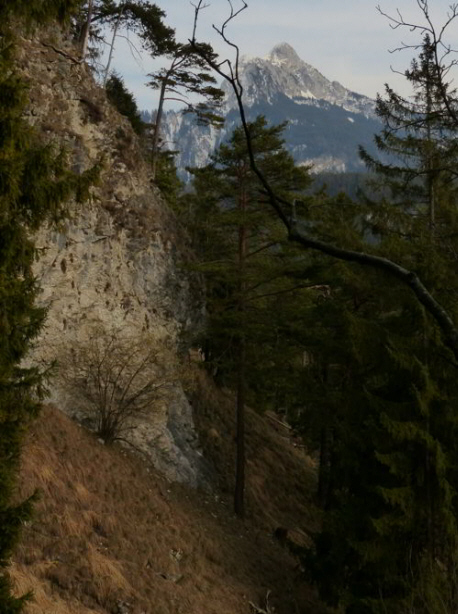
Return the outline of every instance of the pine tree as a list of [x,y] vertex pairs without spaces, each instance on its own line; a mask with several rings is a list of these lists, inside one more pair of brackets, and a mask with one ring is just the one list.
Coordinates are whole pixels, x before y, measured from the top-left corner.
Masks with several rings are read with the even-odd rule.
[[[96,40],[101,37],[102,28],[107,26],[113,29],[112,51],[117,33],[120,27],[136,33],[140,37],[143,47],[154,57],[169,52],[174,43],[174,30],[164,23],[165,12],[156,5],[144,0],[126,0],[118,3],[113,0],[87,0],[78,3],[79,11],[74,22],[75,35],[79,42],[82,59],[86,58],[89,43],[91,39]],[[105,82],[109,72],[112,54],[111,54],[105,70]],[[97,53],[92,50],[92,55],[97,55]]]
[[128,91],[122,78],[116,74],[112,74],[106,84],[107,97],[120,113],[128,118],[134,130],[138,135],[142,135],[145,130],[145,124],[142,120],[134,97],[131,92]]
[[6,569],[23,523],[30,515],[32,498],[18,504],[12,504],[11,499],[15,484],[22,440],[29,421],[38,411],[38,400],[43,391],[45,374],[36,367],[24,367],[22,363],[44,320],[45,311],[34,304],[39,288],[31,271],[36,255],[32,234],[45,222],[60,219],[65,212],[65,201],[72,196],[82,201],[95,172],[89,172],[82,176],[76,176],[67,170],[65,155],[54,150],[53,146],[40,144],[37,133],[24,122],[23,114],[27,99],[27,87],[14,70],[14,37],[9,24],[12,19],[16,30],[20,18],[30,27],[45,20],[69,18],[71,3],[59,2],[22,2],[16,1],[3,3],[0,9],[2,34],[0,42],[0,315],[0,611],[4,614],[15,614],[21,611],[25,598],[14,598]]
[[376,111],[385,126],[381,134],[375,138],[381,156],[388,156],[389,160],[371,156],[361,148],[362,157],[370,169],[378,174],[373,184],[380,186],[385,196],[383,208],[376,201],[371,211],[372,231],[379,236],[385,238],[394,233],[401,234],[413,248],[427,237],[439,244],[449,238],[448,225],[453,221],[456,192],[456,163],[458,155],[458,145],[449,127],[443,103],[443,95],[439,87],[433,47],[427,34],[423,41],[422,50],[418,59],[413,61],[410,70],[406,71],[406,79],[411,84],[414,94],[411,99],[404,98],[386,86],[386,98],[378,97]]
[[[197,227],[205,218],[205,226],[197,231],[202,239],[203,270],[206,274],[208,291],[209,328],[204,346],[206,358],[219,373],[219,380],[236,389],[237,439],[237,460],[234,504],[236,513],[241,516],[244,512],[245,426],[244,414],[246,401],[256,398],[256,388],[260,386],[259,375],[273,356],[261,355],[258,350],[261,343],[265,349],[276,335],[267,316],[272,301],[267,300],[288,291],[294,284],[285,274],[284,252],[279,246],[279,225],[271,214],[261,193],[258,181],[251,171],[243,133],[238,127],[227,144],[222,144],[212,157],[212,163],[207,167],[196,172],[195,195],[186,201],[198,209],[194,212]],[[295,166],[292,158],[283,148],[281,136],[284,125],[268,127],[264,117],[259,117],[249,125],[256,157],[263,170],[282,193],[291,194],[305,188],[309,181],[305,172]]]
[[[328,470],[323,527],[315,540],[316,552],[308,558],[310,569],[324,596],[332,603],[346,605],[346,612],[430,612],[432,591],[441,583],[452,584],[456,560],[457,527],[456,472],[457,456],[455,446],[457,423],[454,408],[458,390],[453,359],[427,315],[402,287],[393,287],[383,275],[365,272],[363,277],[349,265],[340,265],[340,283],[335,283],[329,307],[334,316],[327,321],[317,313],[332,339],[338,340],[338,352],[326,343],[315,349],[317,371],[326,365],[321,389],[331,427],[330,450],[325,460]],[[369,229],[380,253],[404,263],[423,277],[451,312],[458,316],[454,298],[458,287],[454,263],[456,183],[454,179],[455,142],[443,120],[440,98],[435,89],[435,76],[430,44],[426,36],[418,62],[414,62],[407,76],[414,86],[414,101],[405,100],[388,88],[386,100],[379,98],[377,108],[386,125],[377,142],[382,153],[391,155],[389,160],[374,159],[363,153],[372,170],[382,176],[382,200],[365,203],[351,218],[362,230]],[[456,592],[450,591],[449,611],[456,611]],[[332,223],[326,218],[326,233],[332,232]],[[358,248],[363,238],[352,237]],[[335,339],[337,329],[343,338]],[[309,411],[315,401],[310,397]],[[337,305],[346,296],[343,307]],[[335,380],[339,372],[346,375]]]
[[[164,104],[168,99],[185,103],[184,113],[191,113],[195,115],[199,123],[206,124],[221,125],[224,121],[219,112],[224,96],[224,92],[216,86],[216,80],[206,63],[190,44],[175,43],[167,54],[170,60],[169,66],[149,75],[151,88],[159,90],[159,100],[155,120],[152,141],[152,174],[154,179],[156,175],[156,169],[159,150],[160,133],[163,119]],[[210,45],[204,45],[209,55],[213,58],[217,57]],[[198,97],[199,102],[189,102],[189,96],[193,98]]]

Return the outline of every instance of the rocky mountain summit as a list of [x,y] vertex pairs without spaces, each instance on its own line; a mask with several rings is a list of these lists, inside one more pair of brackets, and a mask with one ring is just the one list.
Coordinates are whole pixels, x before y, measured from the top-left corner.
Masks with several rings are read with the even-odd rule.
[[[244,92],[243,98],[248,118],[252,120],[259,114],[263,115],[273,124],[288,121],[284,134],[286,146],[298,164],[313,164],[315,173],[323,170],[344,171],[357,171],[363,168],[358,155],[358,147],[360,143],[370,150],[374,134],[380,130],[380,124],[375,115],[373,99],[349,90],[336,81],[330,81],[315,68],[301,59],[289,44],[282,43],[275,46],[265,58],[242,57],[240,64],[240,74]],[[235,96],[226,82],[222,86],[227,93],[225,108],[226,121],[224,128],[218,131],[211,127],[199,126],[191,116],[184,116],[172,110],[167,114],[164,129],[164,139],[170,147],[180,150],[177,160],[177,165],[183,175],[186,166],[202,166],[216,147],[229,136],[239,121]]]
[[[274,105],[279,92],[299,104],[314,104],[314,101],[323,101],[339,106],[352,113],[361,113],[367,117],[374,117],[374,101],[360,94],[350,91],[336,81],[331,82],[315,68],[301,59],[293,48],[287,43],[282,43],[275,46],[266,58],[243,58],[241,63],[245,102],[248,106],[267,101]],[[231,91],[228,98],[228,108],[235,108],[235,98]]]

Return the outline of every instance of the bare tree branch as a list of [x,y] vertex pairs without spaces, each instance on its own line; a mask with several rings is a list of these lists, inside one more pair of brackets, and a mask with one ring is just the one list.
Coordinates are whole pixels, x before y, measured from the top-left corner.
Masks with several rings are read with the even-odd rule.
[[78,59],[68,53],[67,52],[60,49],[51,44],[44,41],[40,41],[40,44],[46,47],[51,49],[56,53],[68,59],[72,62],[76,64],[80,64],[84,61],[82,58]]
[[58,349],[61,379],[67,391],[71,393],[80,418],[87,420],[91,426],[106,442],[110,443],[121,438],[135,427],[135,419],[155,410],[158,400],[162,398],[166,390],[175,384],[178,377],[175,364],[169,352],[143,337],[131,337],[123,335],[120,331],[109,332],[99,328],[88,342],[79,342],[78,347]]
[[[208,65],[230,85],[235,96],[242,125],[246,139],[247,149],[251,168],[258,178],[271,206],[285,226],[289,240],[297,243],[308,249],[312,249],[344,261],[357,263],[383,271],[393,277],[412,290],[417,299],[433,317],[443,333],[444,338],[458,361],[458,329],[451,317],[443,307],[430,293],[415,273],[386,258],[364,252],[349,250],[314,238],[295,219],[293,204],[276,194],[266,178],[257,166],[254,156],[250,132],[242,99],[243,91],[239,73],[239,60],[240,54],[238,46],[228,38],[226,31],[231,22],[249,5],[243,0],[240,10],[235,10],[231,0],[229,0],[230,14],[221,27],[212,26],[235,52],[235,70],[230,59],[217,63],[207,54],[196,38],[198,19],[203,4],[202,0],[195,7],[195,15],[193,29],[193,36],[189,43],[207,61]],[[437,35],[429,19],[427,0],[417,0],[418,5],[423,12],[427,21],[426,25],[411,24],[405,21],[399,10],[397,19],[387,15],[378,7],[380,13],[390,19],[392,27],[398,28],[404,25],[412,29],[410,30],[430,33],[434,42],[436,54],[436,63],[438,63],[437,47],[441,42],[446,27]],[[458,128],[458,116],[452,106],[448,96],[447,85],[441,80],[443,98],[451,117]],[[457,15],[457,5],[452,5],[450,15],[446,25],[450,24]],[[443,79],[443,71],[439,76]],[[227,71],[223,70],[226,65]]]
[[[424,19],[424,23],[416,23],[405,20],[399,9],[395,17],[383,11],[379,5],[376,7],[379,13],[386,18],[393,29],[406,28],[413,32],[420,32],[423,36],[427,34],[430,37],[435,60],[436,74],[438,85],[442,100],[454,128],[458,129],[458,108],[452,92],[449,91],[450,83],[444,81],[452,68],[457,65],[457,60],[453,59],[449,60],[448,64],[445,63],[451,54],[458,52],[451,47],[452,46],[444,41],[446,35],[449,27],[458,17],[458,3],[451,4],[445,20],[443,24],[440,28],[436,27],[430,15],[428,0],[417,0],[417,4]],[[410,44],[401,43],[401,46],[391,50],[391,52],[409,49],[418,49],[423,45],[419,44]]]

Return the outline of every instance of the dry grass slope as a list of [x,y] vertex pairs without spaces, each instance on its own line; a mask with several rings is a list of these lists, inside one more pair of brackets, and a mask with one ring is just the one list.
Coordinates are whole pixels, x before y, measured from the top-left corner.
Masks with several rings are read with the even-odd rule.
[[[246,496],[248,516],[271,532],[281,525],[290,531],[295,529],[305,532],[315,529],[317,521],[317,513],[313,503],[313,494],[316,488],[316,478],[315,463],[301,448],[295,446],[287,431],[275,423],[251,410],[247,409],[246,413],[247,483]],[[233,490],[234,482],[235,452],[235,400],[231,392],[219,390],[203,369],[197,371],[195,378],[197,385],[193,392],[193,404],[194,416],[206,454],[218,471],[220,488],[229,495]]]
[[[288,499],[279,491],[272,502],[270,488],[277,489],[297,460],[273,448],[274,439],[262,441],[262,428],[253,444],[263,449],[262,455],[250,459],[251,491],[249,498],[250,517],[243,523],[232,516],[230,503],[215,494],[196,492],[168,483],[143,461],[116,447],[107,447],[56,409],[47,406],[32,427],[23,456],[21,498],[38,488],[41,494],[34,520],[25,530],[12,567],[12,575],[19,592],[34,590],[34,598],[27,608],[28,614],[247,614],[253,610],[248,602],[263,604],[267,590],[272,591],[271,601],[279,614],[317,614],[321,611],[311,592],[297,587],[297,563],[289,553],[271,538],[270,517],[284,524],[288,519]],[[269,478],[261,477],[264,471],[278,469],[279,462],[283,468]],[[289,519],[297,525],[299,508]],[[293,483],[302,473],[297,465]],[[252,416],[253,425],[259,419]]]

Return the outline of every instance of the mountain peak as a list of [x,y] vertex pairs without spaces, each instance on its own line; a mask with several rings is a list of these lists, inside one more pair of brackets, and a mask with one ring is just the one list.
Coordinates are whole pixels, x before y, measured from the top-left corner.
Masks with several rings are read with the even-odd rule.
[[292,46],[285,42],[283,42],[274,46],[269,54],[268,58],[273,62],[278,61],[282,62],[287,61],[295,63],[302,61]]
[[[284,41],[273,47],[268,56],[261,58],[244,58],[241,68],[241,76],[245,92],[245,104],[252,105],[258,102],[266,102],[271,105],[280,96],[285,96],[298,104],[311,104],[315,105],[325,103],[338,106],[352,113],[361,113],[367,117],[374,117],[374,104],[372,100],[349,90],[336,81],[331,81],[324,76],[315,68],[301,59],[293,47]],[[235,102],[229,93],[228,106],[234,108]]]

